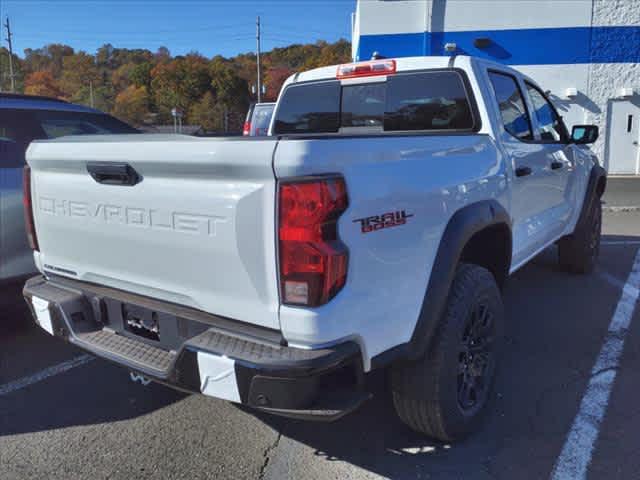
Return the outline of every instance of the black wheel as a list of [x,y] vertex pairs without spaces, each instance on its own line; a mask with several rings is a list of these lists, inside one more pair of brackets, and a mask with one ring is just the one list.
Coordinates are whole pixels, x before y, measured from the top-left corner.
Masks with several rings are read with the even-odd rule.
[[497,364],[503,340],[504,314],[502,301],[499,289],[492,274],[484,268],[475,265],[461,264],[458,269],[450,292],[444,317],[426,355],[417,362],[394,367],[392,371],[392,392],[395,409],[401,420],[412,429],[443,441],[451,441],[461,438],[472,430],[480,419],[490,398]]
[[600,250],[602,219],[602,208],[601,203],[598,199],[594,204],[588,218],[588,220],[583,227],[579,227],[574,234],[561,239],[558,245],[558,252],[560,265],[566,270],[573,273],[584,274],[591,273],[594,269],[598,259]]

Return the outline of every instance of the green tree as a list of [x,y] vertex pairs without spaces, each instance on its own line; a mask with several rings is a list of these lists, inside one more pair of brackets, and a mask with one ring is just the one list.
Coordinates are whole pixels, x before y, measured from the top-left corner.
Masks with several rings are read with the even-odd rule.
[[153,63],[146,61],[135,65],[131,71],[130,77],[131,82],[138,87],[144,86],[149,88],[151,84],[151,72],[153,68]]
[[188,113],[189,122],[193,124],[199,125],[205,130],[211,132],[220,132],[224,131],[225,125],[224,117],[230,113],[225,111],[225,107],[217,102],[214,96],[211,92],[206,92],[199,101],[195,102]]
[[249,88],[246,80],[242,79],[236,72],[232,66],[231,62],[220,57],[216,57],[212,61],[210,65],[211,86],[215,94],[216,100],[220,103],[228,107],[246,107],[248,103],[248,94]]
[[185,57],[178,57],[169,62],[157,64],[151,72],[151,88],[154,100],[158,110],[159,117],[166,122],[171,120],[170,110],[176,107],[188,112],[193,104],[203,96],[210,88],[211,79],[206,59],[198,55],[189,55]]
[[[0,91],[10,91],[11,85],[11,80],[9,74],[10,70],[9,63],[9,52],[5,47],[0,47]],[[24,61],[19,58],[15,53],[12,57],[15,86],[15,92],[22,92],[24,87],[25,71]]]

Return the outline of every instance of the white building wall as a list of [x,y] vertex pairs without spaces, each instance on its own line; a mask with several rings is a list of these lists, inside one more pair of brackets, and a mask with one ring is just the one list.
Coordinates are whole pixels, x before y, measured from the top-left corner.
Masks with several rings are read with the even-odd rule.
[[[586,123],[594,123],[600,125],[601,135],[594,149],[608,167],[613,160],[610,156],[606,143],[609,133],[608,117],[611,102],[614,101],[620,88],[631,87],[636,92],[635,99],[640,106],[640,63],[594,63],[589,65],[589,74],[588,97],[598,108],[587,112]],[[593,6],[593,26],[640,26],[640,1],[634,0],[595,0]],[[634,48],[640,50],[640,44],[631,44],[623,38],[609,37],[592,38],[591,48],[594,56],[598,54],[598,49],[619,50]]]
[[[630,64],[627,58],[640,59],[640,30],[635,30],[631,38],[624,38],[625,32],[615,28],[591,28],[596,27],[640,27],[640,0],[415,0],[411,1],[359,0],[355,22],[359,37],[369,35],[380,40],[379,51],[384,55],[405,49],[414,56],[421,40],[424,44],[423,54],[441,54],[442,44],[451,40],[470,43],[470,36],[487,30],[489,38],[500,39],[499,47],[504,48],[504,61],[536,80],[546,90],[550,90],[552,98],[570,128],[574,124],[593,123],[599,125],[601,133],[598,141],[593,147],[606,166],[610,164],[608,140],[608,116],[620,88],[633,88],[636,93],[633,102],[638,104],[640,118],[640,60]],[[572,29],[567,43],[551,43],[535,36],[536,29]],[[568,88],[577,88],[578,96],[569,99],[566,94]],[[565,63],[558,62],[558,57],[573,59]],[[526,62],[527,57],[536,60],[534,65]],[[553,60],[545,65],[546,56]],[[526,45],[522,45],[521,38],[526,38]],[[353,58],[360,50],[356,46]],[[517,34],[528,31],[525,37]],[[540,36],[547,33],[540,30]]]
[[[427,0],[431,5],[433,21],[433,28],[428,31],[460,31],[541,28],[582,27],[591,25],[591,6],[592,0],[450,0]],[[444,13],[444,23],[438,19]]]

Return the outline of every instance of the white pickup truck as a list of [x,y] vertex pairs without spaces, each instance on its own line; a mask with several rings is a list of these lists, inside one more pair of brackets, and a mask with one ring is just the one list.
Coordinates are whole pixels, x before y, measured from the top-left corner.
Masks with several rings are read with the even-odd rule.
[[444,441],[459,438],[471,430],[486,408],[500,350],[504,320],[500,290],[508,276],[550,245],[558,243],[560,263],[572,272],[591,272],[598,257],[605,173],[587,146],[599,135],[595,126],[576,126],[570,135],[554,107],[534,81],[507,67],[467,56],[387,59],[317,69],[292,76],[282,89],[267,138],[200,138],[150,135],[74,137],[32,143],[27,156],[25,203],[36,263],[42,275],[28,281],[23,292],[39,325],[48,332],[155,381],[292,417],[331,420],[354,410],[368,398],[366,373],[388,366],[391,392],[399,416],[409,427]]

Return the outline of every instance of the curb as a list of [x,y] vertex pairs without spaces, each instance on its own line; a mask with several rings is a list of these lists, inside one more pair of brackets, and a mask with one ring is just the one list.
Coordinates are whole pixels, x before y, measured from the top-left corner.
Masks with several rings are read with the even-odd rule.
[[602,208],[604,212],[610,212],[614,213],[625,212],[635,212],[640,211],[640,206],[603,206]]

